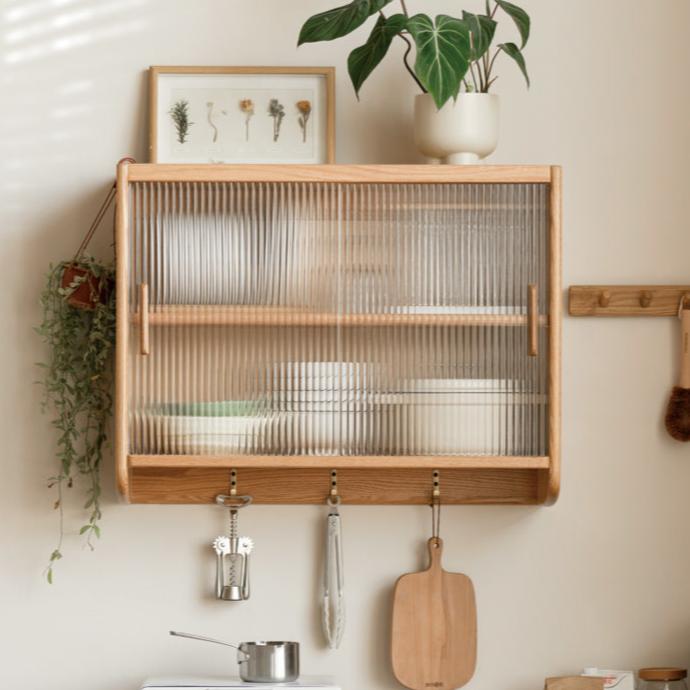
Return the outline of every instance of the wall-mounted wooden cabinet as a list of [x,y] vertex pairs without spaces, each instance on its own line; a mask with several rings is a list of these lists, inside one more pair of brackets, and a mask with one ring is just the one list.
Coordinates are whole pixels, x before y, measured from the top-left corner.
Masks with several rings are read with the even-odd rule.
[[444,503],[538,503],[555,501],[559,489],[560,169],[555,167],[367,166],[200,166],[121,164],[118,170],[116,459],[120,490],[134,503],[205,503],[228,491],[231,471],[236,470],[239,491],[266,503],[321,503],[328,493],[330,472],[337,468],[339,492],[346,503],[427,503],[433,470],[440,470]]

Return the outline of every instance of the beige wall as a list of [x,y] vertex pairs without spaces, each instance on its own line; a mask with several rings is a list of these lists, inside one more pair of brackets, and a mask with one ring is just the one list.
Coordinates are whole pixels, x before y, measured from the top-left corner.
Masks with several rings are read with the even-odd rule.
[[[299,26],[307,16],[332,4],[321,0],[196,0],[4,0],[0,9],[0,176],[4,289],[0,295],[2,322],[2,480],[0,484],[0,675],[2,687],[107,690],[133,690],[146,674],[230,670],[232,652],[166,637],[168,628],[179,628],[237,640],[263,637],[300,639],[305,673],[333,673],[347,690],[396,688],[387,662],[390,589],[397,575],[420,566],[431,517],[427,508],[344,508],[349,626],[340,652],[323,650],[316,603],[323,510],[315,507],[255,507],[242,516],[243,529],[257,540],[252,600],[233,607],[208,598],[213,566],[207,543],[220,531],[224,518],[215,508],[123,506],[115,500],[112,466],[105,467],[107,498],[102,540],[94,554],[83,550],[75,533],[81,519],[77,510],[68,511],[66,554],[51,589],[41,579],[44,558],[53,546],[58,522],[42,480],[53,471],[49,421],[39,415],[33,363],[44,354],[31,328],[39,319],[37,296],[47,263],[69,256],[99,204],[119,156],[145,154],[145,68],[151,64],[334,64],[337,68],[337,153],[339,162],[413,162],[410,115],[413,86],[398,63],[401,46],[365,86],[358,104],[346,79],[345,56],[363,37],[294,49]],[[443,510],[447,568],[471,574],[477,589],[480,631],[478,669],[472,688],[525,690],[540,686],[545,675],[573,672],[586,665],[690,664],[690,501],[690,448],[668,440],[662,429],[662,408],[674,374],[675,324],[670,320],[566,320],[564,326],[564,465],[562,498],[553,509],[458,507]],[[690,151],[689,43],[690,5],[685,1],[524,0],[533,17],[534,36],[526,52],[534,87],[527,93],[516,70],[503,65],[497,87],[503,106],[501,145],[492,161],[561,163],[565,170],[564,282],[689,282],[690,237],[687,162]],[[410,5],[451,12],[476,2],[410,1]]]

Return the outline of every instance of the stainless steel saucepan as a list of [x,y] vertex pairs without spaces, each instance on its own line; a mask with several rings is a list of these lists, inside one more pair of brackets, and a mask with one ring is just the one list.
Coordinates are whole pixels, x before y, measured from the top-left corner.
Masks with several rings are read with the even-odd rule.
[[204,641],[231,647],[238,649],[237,660],[240,678],[244,681],[259,683],[279,683],[295,681],[299,676],[299,643],[282,641],[265,641],[243,642],[238,645],[211,638],[182,632],[170,631],[170,635]]

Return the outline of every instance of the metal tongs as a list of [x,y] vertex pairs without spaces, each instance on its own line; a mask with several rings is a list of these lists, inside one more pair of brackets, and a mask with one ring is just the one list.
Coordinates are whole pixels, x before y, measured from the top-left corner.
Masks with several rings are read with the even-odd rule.
[[330,648],[335,649],[339,647],[344,633],[345,621],[344,583],[341,526],[341,517],[339,513],[340,496],[329,496],[326,502],[329,508],[327,519],[326,551],[322,608],[322,620],[324,633]]

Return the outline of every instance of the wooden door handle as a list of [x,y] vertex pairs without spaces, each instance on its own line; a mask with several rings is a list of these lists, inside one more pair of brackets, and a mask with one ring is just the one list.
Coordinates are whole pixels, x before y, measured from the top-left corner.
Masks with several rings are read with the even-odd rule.
[[147,282],[139,284],[139,319],[140,331],[139,333],[140,355],[147,355],[150,353],[149,332],[149,291]]
[[534,357],[538,356],[539,334],[538,330],[539,320],[539,311],[538,288],[537,284],[529,284],[528,289],[528,324],[529,338],[528,355]]

